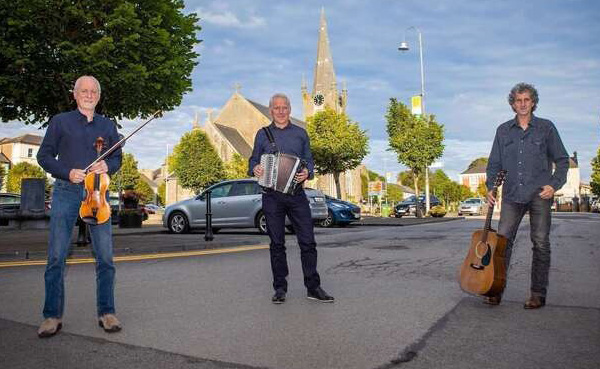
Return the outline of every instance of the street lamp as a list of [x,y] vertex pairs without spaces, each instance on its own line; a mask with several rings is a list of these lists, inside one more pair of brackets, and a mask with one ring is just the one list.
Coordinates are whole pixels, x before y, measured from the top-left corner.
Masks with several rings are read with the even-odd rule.
[[[416,26],[412,26],[405,29],[404,39],[398,48],[398,51],[405,52],[410,50],[408,43],[406,40],[406,34],[409,30],[413,30],[417,32],[419,44],[420,67],[421,85],[421,114],[424,115],[425,113],[425,105],[424,101],[425,97],[424,78],[423,50],[422,43],[422,35],[420,30]],[[428,169],[427,166],[425,169],[425,191],[426,213],[428,213],[430,209],[429,182]],[[415,194],[417,202],[418,206],[418,194]]]

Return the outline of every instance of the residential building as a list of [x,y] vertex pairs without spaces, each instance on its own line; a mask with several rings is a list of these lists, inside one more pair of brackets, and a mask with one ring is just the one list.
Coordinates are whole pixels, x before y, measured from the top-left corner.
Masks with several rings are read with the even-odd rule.
[[[25,134],[20,136],[12,138],[7,137],[0,139],[0,165],[5,168],[5,176],[7,175],[9,170],[15,165],[22,162],[26,162],[39,167],[36,156],[44,136],[32,134]],[[4,177],[1,182],[2,184],[0,191],[6,191],[6,182]]]

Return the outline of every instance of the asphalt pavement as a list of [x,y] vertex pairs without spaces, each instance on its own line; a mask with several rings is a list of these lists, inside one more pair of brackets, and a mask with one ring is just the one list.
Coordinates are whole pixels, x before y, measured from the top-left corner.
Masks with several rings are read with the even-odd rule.
[[[215,234],[212,241],[205,241],[204,236],[204,230],[195,230],[189,234],[178,235],[169,233],[167,229],[162,226],[160,214],[154,214],[138,228],[121,228],[116,225],[113,226],[114,255],[128,255],[196,250],[243,246],[268,244],[269,240],[267,236],[259,234],[255,228],[241,229],[222,229],[219,234]],[[49,233],[48,228],[6,229],[0,228],[0,261],[23,260],[45,260]],[[351,227],[364,226],[390,226],[395,227],[452,221],[463,217],[423,218],[409,217],[397,218],[389,217],[385,218],[368,216],[352,224]],[[73,258],[88,257],[92,256],[91,244],[87,243],[77,244],[79,227],[75,227],[72,237],[72,245],[69,257]],[[315,227],[318,233],[320,227]]]
[[[579,369],[600,368],[600,250],[596,240],[600,237],[599,214],[564,214],[553,218],[551,286],[547,306],[534,312],[522,308],[528,293],[531,252],[527,219],[519,232],[503,303],[495,308],[482,304],[480,298],[467,295],[458,289],[456,274],[472,232],[481,227],[483,220],[472,218],[406,226],[415,219],[371,219],[374,223],[334,229],[316,229],[319,246],[319,268],[325,289],[337,298],[334,304],[322,304],[305,299],[298,250],[289,236],[290,284],[286,304],[272,305],[267,238],[252,230],[227,231],[216,235],[214,243],[204,244],[202,231],[186,235],[169,235],[157,225],[146,225],[141,229],[115,229],[115,244],[121,250],[164,250],[188,248],[199,252],[224,251],[205,257],[181,257],[118,263],[116,292],[118,313],[125,330],[111,335],[101,332],[95,320],[94,274],[92,265],[73,265],[68,268],[65,324],[62,333],[50,339],[40,340],[35,335],[43,299],[43,263],[29,266],[0,268],[0,368],[165,368],[382,369],[477,368]],[[28,240],[45,248],[45,230],[12,233],[10,242]],[[0,245],[7,246],[11,232],[0,231]],[[398,221],[397,228],[389,224]]]

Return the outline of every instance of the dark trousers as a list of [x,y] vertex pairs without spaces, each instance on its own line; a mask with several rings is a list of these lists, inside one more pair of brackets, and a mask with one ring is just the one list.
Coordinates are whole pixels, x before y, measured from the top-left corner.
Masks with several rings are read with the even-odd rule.
[[531,294],[537,296],[546,297],[549,278],[550,260],[551,254],[549,237],[551,225],[551,199],[546,200],[537,196],[532,200],[525,204],[506,201],[502,203],[501,215],[498,227],[498,234],[505,236],[508,241],[506,249],[506,265],[507,271],[509,266],[515,239],[521,221],[526,212],[529,212],[530,222],[530,237],[533,244],[533,249],[531,275]]
[[304,284],[308,290],[314,290],[320,286],[320,279],[317,269],[317,253],[313,227],[313,223],[309,203],[304,191],[300,190],[296,195],[289,195],[274,191],[263,192],[262,201],[263,211],[265,215],[270,242],[270,255],[273,278],[273,286],[275,290],[282,290],[287,292],[287,277],[289,273],[286,254],[285,239],[285,216],[289,218],[296,234],[301,253],[301,260],[304,279]]

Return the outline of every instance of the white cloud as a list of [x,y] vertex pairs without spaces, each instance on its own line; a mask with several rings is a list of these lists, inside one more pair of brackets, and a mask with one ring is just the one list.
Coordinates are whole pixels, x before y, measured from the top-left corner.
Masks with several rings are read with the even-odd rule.
[[200,7],[195,10],[195,12],[200,19],[201,23],[205,22],[222,27],[243,28],[258,28],[266,26],[266,21],[264,18],[251,14],[242,19],[236,14],[228,10],[218,10],[216,11],[206,10]]

